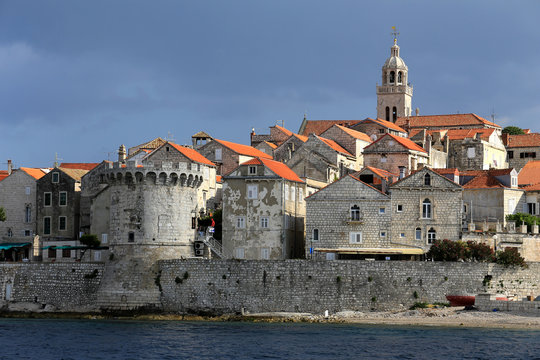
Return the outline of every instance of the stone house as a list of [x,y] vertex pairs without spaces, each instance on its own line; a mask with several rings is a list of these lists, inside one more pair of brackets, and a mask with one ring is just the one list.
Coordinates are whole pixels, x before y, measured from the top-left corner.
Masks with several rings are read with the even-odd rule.
[[392,215],[390,235],[392,243],[404,247],[420,249],[424,252],[428,250],[435,239],[459,240],[462,226],[462,187],[456,183],[428,168],[425,167],[396,182],[389,187],[391,195],[391,207],[390,211]]
[[261,151],[266,154],[270,155],[274,157],[274,152],[277,148],[278,146],[275,144],[271,142],[267,141],[262,141],[255,146],[256,149]]
[[358,168],[362,167],[363,163],[363,158],[362,153],[364,148],[373,142],[367,134],[339,125],[334,125],[323,133],[321,137],[329,139],[334,141],[354,156],[357,160]]
[[314,259],[350,259],[381,258],[392,257],[396,259],[400,253],[391,242],[390,236],[391,206],[390,196],[351,175],[346,175],[306,198],[306,257]]
[[427,151],[429,155],[429,165],[433,168],[443,168],[447,167],[449,155],[448,152],[448,139],[446,136],[447,130],[437,130],[415,129],[409,133],[409,139]]
[[484,128],[482,129],[451,129],[446,132],[446,137],[449,145],[448,148],[448,167],[457,168],[460,170],[475,170],[502,169],[507,168],[506,151],[499,132],[494,128]]
[[540,133],[529,133],[527,134],[515,135],[503,134],[503,141],[506,147],[508,158],[509,167],[515,168],[518,171],[522,169],[529,161],[535,160],[538,155],[540,158]]
[[200,147],[197,151],[203,156],[213,162],[217,166],[216,175],[225,175],[237,168],[239,164],[255,158],[259,158],[272,159],[272,154],[267,154],[251,146],[240,144],[218,139],[214,139],[214,140]]
[[192,147],[197,150],[199,148],[213,140],[213,137],[203,131],[200,131],[193,135],[192,136]]
[[307,185],[316,188],[320,188],[346,174],[360,169],[359,159],[334,141],[317,135],[311,134],[306,142],[294,152],[291,158],[286,162],[287,166],[295,172],[300,177],[306,180]]
[[228,175],[223,177],[223,219],[222,242],[225,256],[230,258],[245,259],[285,259],[303,257],[304,253],[304,231],[306,184],[296,174],[283,163],[263,158],[256,158],[243,163]]
[[274,160],[287,163],[286,162],[290,160],[295,151],[301,147],[309,138],[306,136],[295,134],[293,133],[290,137],[278,146],[273,152]]
[[303,120],[299,129],[298,134],[305,136],[309,136],[311,134],[320,135],[334,125],[339,125],[345,127],[351,127],[356,124],[362,120],[308,120],[305,116]]
[[523,168],[519,171],[518,178],[518,186],[523,187],[533,185],[540,183],[540,160],[532,160],[527,162]]
[[427,151],[409,139],[390,134],[386,134],[365,148],[364,149],[364,166],[369,166],[382,169],[394,174],[397,173],[402,177],[423,166],[429,164],[429,155]]
[[384,193],[388,193],[388,189],[389,185],[395,182],[399,178],[399,174],[394,174],[382,169],[375,168],[370,166],[367,166],[352,175],[357,178],[363,182],[376,188]]
[[133,155],[136,152],[140,150],[149,150],[146,152],[148,152],[152,151],[165,143],[167,141],[159,137],[149,141],[130,148],[128,149],[127,154],[129,156]]
[[473,113],[466,114],[459,114],[412,116],[398,117],[396,124],[405,130],[409,132],[415,129],[440,130],[461,129],[495,128],[500,134],[501,128],[500,126],[481,117]]
[[280,125],[270,126],[270,134],[256,134],[253,128],[250,137],[250,143],[252,147],[257,147],[261,142],[266,141],[274,144],[279,145],[290,137],[294,133]]
[[382,136],[387,133],[398,136],[403,137],[408,137],[407,132],[403,129],[392,122],[377,118],[375,119],[367,118],[349,127],[352,129],[366,134],[370,137],[371,141],[375,141]]

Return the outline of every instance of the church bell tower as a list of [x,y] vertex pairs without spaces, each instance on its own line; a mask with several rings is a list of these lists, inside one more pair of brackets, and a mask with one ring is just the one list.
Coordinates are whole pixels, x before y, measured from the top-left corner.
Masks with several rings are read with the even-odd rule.
[[408,69],[405,63],[399,54],[400,47],[397,44],[397,37],[398,34],[393,27],[394,43],[391,49],[391,56],[385,62],[382,68],[382,85],[377,85],[377,118],[387,120],[395,123],[398,117],[405,117],[411,115],[411,103],[413,92],[413,88],[408,82]]

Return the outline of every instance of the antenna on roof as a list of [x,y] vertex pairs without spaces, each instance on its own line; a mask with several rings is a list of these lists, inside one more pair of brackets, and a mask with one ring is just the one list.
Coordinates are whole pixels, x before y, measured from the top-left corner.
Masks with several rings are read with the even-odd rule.
[[166,141],[175,142],[175,140],[173,134],[170,132],[167,133]]
[[495,119],[496,115],[494,110],[494,106],[492,109],[491,118],[493,123],[495,123]]
[[277,119],[276,124],[282,126],[280,127],[284,127],[284,122],[286,121],[282,120],[278,120]]
[[57,153],[55,151],[55,157],[54,166],[55,168],[58,167],[59,163],[57,162],[60,160],[64,160],[61,158],[59,158]]

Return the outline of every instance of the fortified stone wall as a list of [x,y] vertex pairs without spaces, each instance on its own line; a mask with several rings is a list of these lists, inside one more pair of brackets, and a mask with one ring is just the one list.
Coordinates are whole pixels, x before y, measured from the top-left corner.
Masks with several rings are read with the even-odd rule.
[[345,310],[395,310],[407,308],[416,302],[447,302],[445,294],[476,294],[485,292],[514,294],[520,297],[540,294],[540,263],[530,263],[528,269],[505,268],[496,264],[476,263],[412,262],[390,261],[319,261],[297,260],[276,261],[224,260],[199,260],[191,259],[160,261],[160,284],[162,288],[162,302],[164,311],[206,313],[229,313],[240,312],[242,308],[249,312],[284,311],[322,313],[326,310],[333,312]]

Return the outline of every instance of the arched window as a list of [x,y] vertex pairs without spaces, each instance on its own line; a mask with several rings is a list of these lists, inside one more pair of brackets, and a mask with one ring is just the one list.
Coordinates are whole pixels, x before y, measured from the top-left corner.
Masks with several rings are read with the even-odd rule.
[[391,70],[390,75],[389,83],[392,84],[395,82],[395,73],[396,72],[392,71]]
[[433,218],[432,217],[432,204],[430,200],[429,199],[425,199],[422,204],[422,218],[429,219]]
[[398,73],[398,84],[401,84],[402,82],[402,73],[400,70]]
[[397,109],[394,105],[392,113],[392,119],[394,123],[396,122],[397,118]]
[[353,205],[351,208],[350,213],[351,211],[351,220],[354,221],[359,221],[360,219],[360,210],[358,206],[357,205]]
[[435,232],[434,228],[430,228],[430,229],[427,234],[428,239],[428,243],[431,244],[433,243],[436,238],[436,230]]
[[390,121],[390,109],[387,105],[386,110],[386,120],[389,121]]
[[429,186],[431,186],[431,177],[429,173],[426,173],[424,177],[424,185]]
[[417,227],[415,230],[415,239],[417,240],[421,240],[422,238],[422,231],[420,227]]

